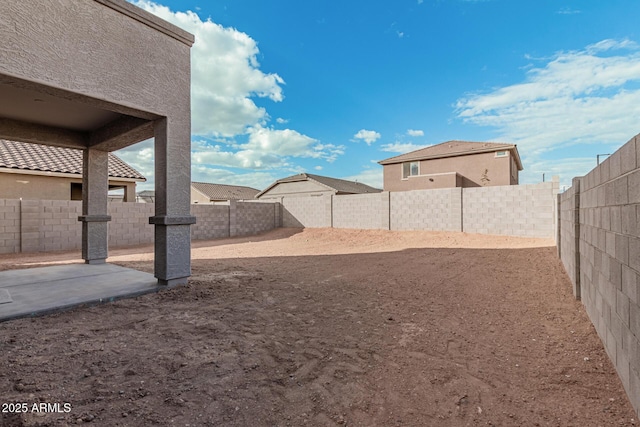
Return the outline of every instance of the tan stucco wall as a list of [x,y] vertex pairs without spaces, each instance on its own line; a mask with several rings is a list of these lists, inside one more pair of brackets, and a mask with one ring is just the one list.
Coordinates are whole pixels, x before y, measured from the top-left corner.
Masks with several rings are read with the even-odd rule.
[[[39,1],[3,0],[0,4],[0,26],[12,31],[2,31],[2,43],[5,48],[21,53],[18,55],[5,55],[0,63],[0,72],[17,77],[120,104],[120,108],[128,106],[165,116],[184,108],[188,119],[189,106],[184,94],[190,92],[190,49],[184,42],[172,37],[167,37],[167,33],[151,27],[122,13],[116,9],[141,11],[121,0],[104,2],[118,7],[108,7],[100,1]],[[167,24],[145,12],[144,17],[156,21],[160,27]],[[153,72],[146,73],[139,72],[146,67]],[[20,21],[19,27],[13,24]]]
[[510,184],[513,185],[518,185],[519,183],[519,172],[515,159],[510,154]]
[[[496,186],[517,184],[517,177],[514,182],[511,172],[511,153],[507,152],[507,157],[495,157],[495,152],[481,153],[470,155],[420,161],[420,175],[404,179],[402,177],[402,163],[385,165],[383,169],[384,183],[384,191],[402,191],[424,189],[446,188],[458,186],[463,187]],[[453,171],[461,176],[454,180],[450,177]],[[482,181],[484,173],[490,181]]]
[[[455,172],[447,173],[440,173],[412,176],[404,180],[399,180],[390,184],[388,189],[386,177],[387,177],[387,167],[386,165],[384,170],[385,176],[384,191],[403,191],[417,189],[436,189],[458,187],[462,187],[463,177]],[[401,179],[402,168],[402,164],[390,165],[398,168],[391,168],[391,176],[396,175],[396,171]]]
[[[0,199],[20,199],[53,200],[71,200],[71,183],[75,183],[82,184],[82,178],[77,178],[35,175],[8,173],[0,173]],[[131,194],[135,194],[135,183],[115,180],[109,180],[109,185],[126,187],[130,188]]]
[[211,203],[210,199],[206,196],[204,195],[193,187],[191,187],[191,203],[194,204],[209,204]]

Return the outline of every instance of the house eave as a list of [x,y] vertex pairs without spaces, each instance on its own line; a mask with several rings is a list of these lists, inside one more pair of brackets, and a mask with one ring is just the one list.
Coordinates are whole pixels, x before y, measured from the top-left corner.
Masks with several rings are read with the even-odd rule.
[[[51,177],[70,178],[82,179],[82,174],[70,173],[44,171],[23,169],[5,168],[0,167],[0,173],[31,175]],[[109,176],[109,181],[137,182],[146,182],[146,178],[141,179],[139,178],[119,177]]]
[[179,27],[168,22],[143,9],[135,6],[124,0],[93,0],[101,4],[125,15],[141,23],[181,42],[188,46],[192,46],[195,40],[195,36]]
[[518,170],[523,170],[523,168],[519,154],[517,150],[517,145],[506,145],[503,147],[493,147],[468,151],[463,151],[451,153],[435,155],[422,155],[410,156],[401,158],[403,155],[396,156],[391,158],[379,161],[378,164],[383,166],[388,165],[408,162],[413,161],[417,161],[439,159],[444,158],[457,157],[478,154],[509,150],[515,158]]

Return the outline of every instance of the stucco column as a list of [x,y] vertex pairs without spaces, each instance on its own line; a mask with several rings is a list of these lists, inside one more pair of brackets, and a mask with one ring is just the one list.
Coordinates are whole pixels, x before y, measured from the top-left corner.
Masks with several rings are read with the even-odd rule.
[[108,152],[89,148],[83,151],[83,166],[82,215],[78,219],[82,224],[82,256],[86,264],[97,264],[104,263],[108,255],[108,221],[112,220],[108,213]]
[[155,274],[159,284],[170,287],[186,283],[191,274],[190,261],[190,225],[195,223],[195,219],[190,212],[190,185],[191,175],[190,171],[191,161],[189,116],[182,122],[165,118],[157,120],[154,125],[155,149],[155,216],[150,218],[150,223],[155,225]]
[[136,184],[134,183],[129,183],[124,187],[124,191],[123,202],[136,202]]

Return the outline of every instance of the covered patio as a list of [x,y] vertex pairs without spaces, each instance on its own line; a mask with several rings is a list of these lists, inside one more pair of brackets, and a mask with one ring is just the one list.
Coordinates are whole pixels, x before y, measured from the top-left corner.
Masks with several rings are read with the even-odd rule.
[[[4,44],[0,52],[0,138],[9,140],[79,149],[83,150],[83,175],[82,214],[78,219],[82,224],[82,257],[88,266],[81,274],[89,287],[96,284],[96,274],[84,273],[93,266],[106,263],[108,255],[108,153],[150,138],[155,138],[155,215],[148,220],[155,226],[155,255],[154,274],[158,287],[169,287],[186,283],[191,273],[190,248],[190,225],[196,222],[190,211],[190,48],[194,41],[192,35],[123,0],[89,0],[78,2],[24,2],[20,0],[5,0],[0,3],[0,34]],[[0,277],[0,288],[12,286],[12,279],[6,274]],[[12,304],[0,304],[0,310]]]
[[145,294],[155,292],[163,288],[151,274],[107,263],[97,265],[79,264],[60,265],[30,269],[14,270],[0,272],[0,322],[26,317],[31,317],[61,311],[82,305],[91,305],[114,301],[118,299],[134,297]]

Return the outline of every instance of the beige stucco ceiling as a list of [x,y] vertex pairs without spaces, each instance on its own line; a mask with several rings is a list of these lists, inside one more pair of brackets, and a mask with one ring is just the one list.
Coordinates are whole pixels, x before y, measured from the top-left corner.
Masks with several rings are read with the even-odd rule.
[[121,114],[82,103],[50,95],[43,92],[17,87],[13,85],[0,83],[0,117],[30,123],[56,127],[76,131],[90,131],[101,127],[121,117]]

